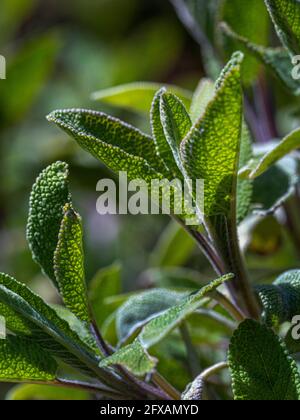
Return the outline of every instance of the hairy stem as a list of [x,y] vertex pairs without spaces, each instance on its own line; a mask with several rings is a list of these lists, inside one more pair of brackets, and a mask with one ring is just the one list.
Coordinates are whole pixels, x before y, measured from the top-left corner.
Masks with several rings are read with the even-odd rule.
[[152,379],[155,384],[165,391],[167,395],[169,395],[172,399],[173,400],[179,400],[181,399],[181,395],[166,379],[157,372],[154,372],[152,376]]

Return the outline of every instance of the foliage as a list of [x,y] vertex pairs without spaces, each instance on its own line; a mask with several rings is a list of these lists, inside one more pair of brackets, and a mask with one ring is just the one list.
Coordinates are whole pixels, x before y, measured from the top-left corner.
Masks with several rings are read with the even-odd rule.
[[[34,284],[27,285],[4,273],[0,273],[0,315],[5,318],[8,331],[7,339],[0,341],[0,380],[21,383],[9,392],[7,399],[89,399],[93,397],[114,399],[179,400],[226,399],[245,400],[300,400],[300,379],[298,367],[299,340],[294,340],[295,316],[300,315],[300,273],[298,269],[300,248],[299,201],[299,153],[300,141],[299,116],[293,114],[293,123],[279,130],[279,119],[270,105],[270,89],[266,82],[266,71],[270,71],[275,79],[276,104],[295,104],[300,91],[299,81],[292,76],[293,56],[300,51],[300,3],[295,0],[253,0],[247,8],[234,1],[171,0],[179,18],[200,46],[207,73],[194,90],[171,83],[133,82],[139,70],[136,64],[142,53],[147,58],[140,68],[140,74],[147,80],[150,70],[169,68],[180,48],[180,37],[170,41],[169,33],[179,35],[172,22],[149,24],[143,33],[141,44],[137,42],[140,32],[117,54],[123,73],[111,81],[117,87],[98,90],[91,96],[103,110],[69,108],[52,111],[46,118],[75,141],[64,158],[49,165],[41,172],[32,188],[27,226],[27,239],[32,258],[41,270],[37,283],[41,287],[42,275],[52,282],[56,299],[40,297]],[[90,264],[91,259],[89,219],[80,215],[73,201],[79,191],[70,184],[70,175],[79,182],[97,167],[95,161],[100,161],[102,174],[126,172],[129,180],[142,179],[151,190],[153,180],[179,180],[188,186],[187,197],[195,206],[175,215],[175,199],[171,204],[172,221],[160,236],[138,279],[138,291],[131,272],[130,260],[103,265],[105,249],[96,256],[97,264]],[[58,36],[51,33],[40,40],[29,42],[10,63],[12,80],[1,88],[0,115],[4,130],[22,119],[30,109],[49,74],[59,48]],[[143,244],[140,232],[139,241],[120,240],[122,251],[134,254],[134,264],[138,265]],[[14,23],[29,13],[35,2],[23,9],[4,2]],[[24,72],[24,94],[20,102],[13,89],[19,92],[18,70],[21,64]],[[133,115],[131,124],[106,113],[115,107],[124,116]],[[204,204],[197,201],[196,182],[204,179]],[[267,46],[271,31],[277,34],[281,46]],[[163,51],[152,47],[159,39],[168,53],[160,60]],[[130,283],[123,282],[126,270]],[[32,68],[34,77],[26,83]],[[161,206],[162,190],[156,205]],[[220,374],[229,369],[230,377]],[[147,229],[143,220],[141,233]],[[286,86],[285,92],[277,80]]]

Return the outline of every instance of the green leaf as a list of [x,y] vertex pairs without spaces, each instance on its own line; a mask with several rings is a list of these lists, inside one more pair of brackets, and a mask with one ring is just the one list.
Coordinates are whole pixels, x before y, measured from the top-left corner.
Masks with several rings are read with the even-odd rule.
[[288,356],[286,348],[277,336],[269,329],[252,320],[245,320],[239,327],[232,338],[229,350],[228,358],[233,384],[233,389],[235,400],[299,400],[300,396],[300,378],[295,361]]
[[26,400],[49,401],[54,400],[52,401],[62,400],[67,401],[76,400],[90,400],[91,398],[88,392],[75,389],[61,388],[56,386],[40,385],[25,384],[21,384],[14,387],[10,390],[6,396],[5,400]]
[[54,267],[56,279],[65,304],[79,319],[86,322],[90,322],[90,316],[88,306],[85,278],[84,262],[83,239],[82,221],[80,216],[75,212],[69,203],[64,208],[64,216],[62,220],[57,246],[54,257]]
[[190,110],[191,119],[193,124],[199,119],[201,119],[204,114],[208,104],[213,99],[215,92],[215,86],[214,82],[209,79],[202,79],[199,84],[194,94],[191,105]]
[[69,173],[68,164],[61,162],[56,162],[47,168],[41,173],[33,187],[30,199],[30,206],[27,230],[27,237],[34,259],[41,267],[46,275],[57,285],[53,264],[54,254],[57,244],[60,227],[63,216],[63,208],[66,203],[70,202],[70,195],[68,187],[68,177]]
[[272,285],[267,285],[257,286],[256,289],[258,293],[264,309],[263,318],[265,323],[270,326],[276,326],[276,327],[285,322],[290,322],[294,316],[300,314],[300,270],[294,270],[285,273],[278,278]]
[[[253,182],[239,178],[237,186],[237,217],[238,223],[240,222],[248,215],[252,199],[253,193]],[[242,128],[242,132],[241,147],[239,161],[239,168],[241,168],[253,157],[252,148],[252,140],[250,132],[246,123],[244,121]]]
[[196,246],[195,242],[193,239],[179,224],[172,221],[170,222],[165,230],[160,237],[158,242],[151,256],[151,265],[158,267],[174,267],[184,265],[188,260],[191,256]]
[[270,151],[263,156],[260,160],[255,168],[250,172],[249,178],[253,179],[257,177],[266,172],[269,168],[280,160],[288,154],[300,147],[300,129],[298,128],[285,137],[280,143]]
[[[91,369],[97,362],[98,358],[93,354],[94,352],[91,347],[84,343],[70,327],[67,322],[58,316],[55,310],[46,304],[43,300],[24,285],[18,282],[14,279],[4,274],[0,274],[0,310],[5,312],[0,314],[5,316],[8,307],[11,314],[15,313],[18,322],[17,327],[18,332],[35,341],[52,354],[61,359],[68,364],[85,372],[91,373]],[[15,333],[15,318],[11,316],[6,321],[7,328]],[[22,319],[23,327],[21,332],[19,322]]]
[[192,126],[191,120],[187,111],[184,105],[176,96],[171,93],[167,92],[162,92],[160,99],[160,114],[161,122],[166,139],[171,149],[174,158],[178,168],[182,173],[182,164],[180,156],[180,145],[182,141],[186,136],[189,132]]
[[294,192],[299,179],[297,173],[297,164],[293,158],[286,157],[279,163],[271,167],[259,177],[254,180],[253,187],[252,207],[259,215],[267,215],[272,214],[289,199]]
[[101,161],[114,171],[126,171],[130,179],[134,179],[141,178],[150,183],[153,178],[158,179],[164,179],[163,175],[165,168],[162,162],[156,152],[155,144],[151,138],[135,128],[114,118],[102,113],[94,111],[75,109],[70,110],[53,111],[47,118],[50,121],[55,123],[77,141],[78,144],[85,150]]
[[113,365],[122,365],[137,376],[143,376],[147,373],[153,371],[157,363],[157,360],[150,356],[146,350],[143,347],[137,339],[131,344],[124,347],[111,356],[101,361],[100,367],[104,368]]
[[47,382],[54,381],[56,377],[57,365],[56,361],[44,350],[37,344],[30,341],[30,340],[13,336],[8,336],[6,340],[0,340],[0,380],[5,382],[10,381],[20,382],[25,381],[42,381]]
[[182,177],[181,171],[180,171],[176,162],[169,143],[168,142],[165,133],[161,118],[161,98],[166,89],[161,89],[155,95],[152,103],[150,116],[151,122],[151,126],[152,134],[156,147],[157,152],[160,157],[163,161],[169,173],[168,179],[178,178],[181,179]]
[[145,291],[128,299],[117,311],[116,322],[118,336],[120,341],[123,342],[139,330],[148,322],[162,312],[179,303],[188,294],[165,289],[153,289],[151,290]]
[[113,355],[105,359],[100,362],[100,367],[104,367],[116,364],[124,364],[133,373],[137,375],[142,375],[153,369],[153,360],[150,359],[146,351],[161,341],[195,311],[200,307],[203,302],[203,298],[207,295],[212,294],[219,286],[233,278],[233,275],[229,274],[212,282],[208,285],[204,287],[198,292],[186,298],[180,303],[166,310],[160,315],[152,319],[149,323],[144,326],[134,343],[122,348]]
[[183,142],[181,148],[183,164],[188,175],[192,180],[201,179],[205,181],[204,199],[206,217],[222,214],[228,216],[232,211],[236,212],[236,203],[237,173],[239,160],[242,124],[242,96],[240,74],[240,66],[244,56],[240,53],[236,53],[223,71],[217,83],[214,99],[209,104],[204,115],[193,127],[190,133]]
[[221,27],[226,36],[235,40],[241,47],[246,48],[248,52],[255,56],[257,60],[261,61],[265,65],[269,68],[274,75],[289,89],[289,91],[295,95],[300,95],[300,82],[292,77],[293,66],[290,55],[287,50],[280,48],[266,48],[251,42],[247,39],[234,32],[227,24],[221,24]]
[[[148,113],[150,110],[153,98],[156,93],[162,87],[159,83],[140,82],[135,83],[131,83],[106,89],[93,93],[92,98],[105,104],[124,108],[132,110],[136,112]],[[166,89],[180,98],[186,107],[189,107],[192,99],[192,93],[184,89],[175,86],[163,84]]]
[[[237,32],[237,33],[255,43],[259,43],[262,45],[266,45],[268,41],[269,31],[269,17],[263,1],[259,0],[252,0],[245,5],[245,7],[241,7],[240,0],[226,0],[222,3],[219,18],[224,21]],[[243,78],[245,83],[249,84],[257,78],[259,71],[259,65],[255,59],[251,56],[245,48],[241,50],[246,54],[243,69]],[[234,39],[224,38],[224,48],[227,54],[227,58],[240,47]]]
[[94,315],[98,325],[101,327],[104,322],[108,317],[111,313],[111,309],[106,302],[107,298],[117,295],[121,293],[121,268],[120,264],[116,263],[109,267],[99,270],[96,274],[92,280],[89,285],[89,299],[91,303]]
[[299,54],[300,50],[300,5],[298,0],[265,0],[267,7],[273,21],[275,28],[280,39],[284,46],[285,46],[289,49],[292,56]]

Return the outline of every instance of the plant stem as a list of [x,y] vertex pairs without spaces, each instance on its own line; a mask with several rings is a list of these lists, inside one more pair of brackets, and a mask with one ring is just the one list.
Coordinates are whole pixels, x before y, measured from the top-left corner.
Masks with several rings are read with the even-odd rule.
[[239,308],[224,295],[218,291],[214,291],[209,294],[209,296],[220,304],[235,320],[239,322],[239,323],[244,321],[246,317]]
[[184,321],[180,327],[180,332],[186,348],[190,370],[193,377],[196,377],[198,373],[201,369],[197,352],[192,342],[190,334],[187,325]]
[[205,381],[210,377],[218,373],[223,370],[228,368],[228,363],[226,362],[221,362],[210,367],[204,371],[202,373],[200,376]]
[[125,396],[111,389],[107,388],[106,388],[85,382],[66,379],[61,378],[57,378],[52,384],[56,386],[66,387],[71,388],[84,390],[95,393],[98,393],[106,397],[114,399],[121,399],[125,398],[129,399],[129,396]]
[[[200,308],[195,312],[198,314],[205,317],[210,318],[227,328],[228,330],[232,332],[233,331],[237,328],[237,324],[226,317],[213,310]],[[230,313],[228,308],[225,308],[233,317],[234,318],[243,316],[239,311],[238,309],[234,307],[234,312],[236,311],[238,312],[234,314],[237,316],[235,316],[231,313]],[[230,302],[229,301],[230,305],[234,305]],[[224,309],[224,305],[222,305],[223,307]],[[232,308],[230,308],[231,312]],[[224,298],[226,299],[225,295]],[[239,320],[236,321],[240,322]]]
[[154,372],[152,376],[152,378],[153,382],[167,393],[172,399],[173,400],[180,400],[181,398],[181,394],[162,376],[157,372]]

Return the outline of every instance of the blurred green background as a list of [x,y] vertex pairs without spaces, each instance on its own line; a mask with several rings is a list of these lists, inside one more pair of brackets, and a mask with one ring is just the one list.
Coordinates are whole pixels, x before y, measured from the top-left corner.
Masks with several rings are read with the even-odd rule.
[[[93,91],[134,81],[152,81],[175,84],[193,90],[204,73],[199,47],[183,27],[168,0],[1,0],[0,31],[0,53],[7,58],[7,79],[0,82],[0,271],[8,273],[31,287],[50,302],[58,303],[56,292],[48,280],[41,275],[39,267],[33,263],[26,241],[25,230],[31,186],[39,173],[49,164],[57,160],[67,160],[71,169],[71,186],[74,204],[84,218],[87,278],[91,279],[98,270],[119,261],[122,266],[122,291],[127,292],[155,284],[161,286],[180,284],[183,276],[185,286],[188,280],[207,281],[213,277],[203,258],[190,240],[170,224],[166,216],[99,216],[96,211],[96,185],[99,179],[113,176],[104,166],[84,152],[70,139],[45,120],[45,116],[56,108],[90,108],[110,113],[149,132],[149,118],[105,106],[90,99]],[[294,239],[274,216],[261,219],[253,218],[243,225],[241,231],[242,246],[247,252],[247,258],[252,277],[256,282],[270,280],[282,271],[299,265],[299,256],[293,243]],[[277,99],[280,106],[278,123],[283,132],[299,124],[299,115],[291,111],[292,101],[281,100],[281,89]],[[178,387],[188,382],[188,377],[172,378]],[[178,359],[180,351],[175,345],[167,351]],[[4,398],[10,386],[1,384],[0,399]],[[162,360],[171,375],[173,359]],[[199,331],[199,342],[206,335],[207,331]],[[215,338],[211,332],[211,345]],[[152,270],[159,265],[160,271]],[[49,399],[53,397],[49,389]]]

